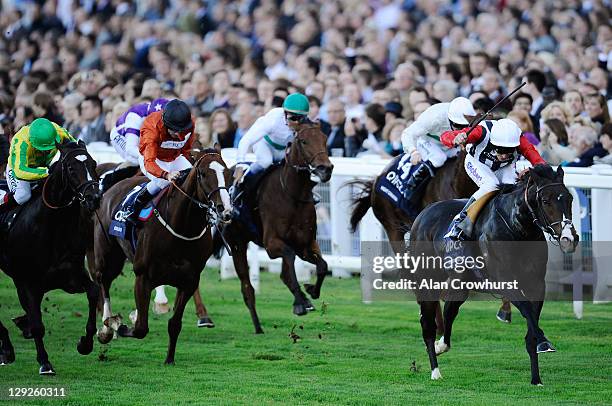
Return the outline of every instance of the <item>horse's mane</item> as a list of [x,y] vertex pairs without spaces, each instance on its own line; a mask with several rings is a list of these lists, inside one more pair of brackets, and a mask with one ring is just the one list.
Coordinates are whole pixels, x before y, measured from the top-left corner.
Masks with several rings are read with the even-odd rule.
[[517,180],[516,184],[500,184],[499,187],[500,193],[503,194],[511,193],[515,191],[520,188],[524,188],[533,175],[536,175],[541,178],[547,179],[552,181],[556,180],[557,175],[550,165],[546,164],[541,164],[533,167],[529,169],[530,170]]

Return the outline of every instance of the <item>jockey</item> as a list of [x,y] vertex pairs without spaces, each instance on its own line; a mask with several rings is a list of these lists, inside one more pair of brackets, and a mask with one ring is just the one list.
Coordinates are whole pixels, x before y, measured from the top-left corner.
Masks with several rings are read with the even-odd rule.
[[465,128],[469,125],[468,117],[476,115],[473,105],[467,98],[457,97],[449,103],[439,103],[429,107],[408,127],[402,132],[402,141],[404,152],[410,154],[412,165],[422,160],[423,164],[416,169],[407,180],[404,195],[407,198],[426,181],[433,176],[437,168],[441,168],[447,159],[457,155],[458,149],[454,147],[448,148],[440,143],[440,136],[443,132]]
[[[284,157],[287,143],[293,139],[295,130],[304,122],[308,120],[309,104],[307,97],[300,93],[292,93],[284,100],[282,108],[274,108],[256,121],[240,141],[238,146],[237,163],[234,175],[234,183],[232,197],[234,201],[253,187],[256,183],[258,173],[262,174],[264,170],[274,163],[281,161]],[[246,162],[246,155],[251,146],[256,157],[256,161],[249,166]]]
[[116,123],[110,134],[110,138],[111,144],[117,152],[125,161],[111,172],[103,175],[101,179],[101,190],[104,191],[111,185],[133,174],[133,167],[139,167],[139,150],[140,130],[145,119],[150,114],[157,111],[161,111],[168,102],[166,98],[160,98],[152,101],[134,105],[131,107],[117,119]]
[[450,148],[461,145],[467,145],[467,152],[464,165],[467,173],[479,188],[470,198],[461,212],[457,214],[453,220],[445,237],[447,241],[456,241],[470,238],[474,219],[470,219],[467,213],[470,206],[486,195],[497,190],[499,183],[514,184],[517,178],[515,165],[520,155],[524,156],[532,165],[545,164],[545,162],[527,138],[521,134],[521,130],[515,122],[509,119],[503,119],[494,121],[484,121],[477,126],[467,136],[468,128],[443,133],[441,139],[443,144]]
[[140,130],[139,159],[140,170],[150,179],[149,183],[139,191],[129,216],[128,220],[135,221],[141,209],[158,193],[179,177],[180,171],[189,169],[193,166],[189,160],[191,148],[194,140],[197,136],[194,131],[194,122],[189,108],[186,103],[177,98],[168,102],[162,111],[153,112],[146,117]]
[[31,183],[44,179],[48,176],[48,167],[57,152],[56,144],[76,141],[63,127],[44,118],[37,118],[28,126],[22,127],[13,137],[11,141],[8,164],[6,170],[6,176],[11,193],[4,196],[0,205],[0,215],[28,201],[31,196]]

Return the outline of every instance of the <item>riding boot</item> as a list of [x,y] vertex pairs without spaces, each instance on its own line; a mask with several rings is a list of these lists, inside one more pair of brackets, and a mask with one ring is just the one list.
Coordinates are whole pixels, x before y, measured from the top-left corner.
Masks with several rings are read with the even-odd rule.
[[140,212],[153,197],[146,187],[143,187],[139,192],[132,206],[132,209],[129,215],[128,214],[127,220],[135,224],[139,223],[138,222],[138,216]]
[[251,192],[259,180],[259,175],[263,172],[263,168],[256,164],[252,164],[250,168],[245,172],[240,182],[234,186],[231,197],[233,208],[234,206],[233,215],[234,218],[239,217],[245,203],[245,197],[250,195]]
[[1,215],[19,206],[19,205],[14,198],[14,195],[11,193],[7,193],[4,198],[2,204],[0,204],[0,215]]
[[420,190],[422,186],[426,184],[429,179],[434,176],[435,170],[436,169],[433,164],[429,161],[423,161],[421,165],[412,173],[406,182],[404,192],[403,194],[406,199],[411,199],[414,195],[416,191]]
[[471,219],[467,215],[468,208],[477,200],[472,197],[471,196],[463,208],[453,219],[449,227],[448,232],[444,235],[445,241],[464,241],[470,238],[473,226]]

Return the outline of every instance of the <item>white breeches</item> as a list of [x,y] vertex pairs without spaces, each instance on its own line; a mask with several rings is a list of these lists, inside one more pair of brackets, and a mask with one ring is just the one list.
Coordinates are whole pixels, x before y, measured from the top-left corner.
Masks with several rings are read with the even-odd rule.
[[[155,177],[147,172],[144,163],[144,158],[140,155],[139,160],[140,168],[144,175],[152,181],[147,184],[147,188],[150,194],[155,195],[161,190],[167,187],[170,183],[168,180]],[[166,172],[179,171],[192,168],[192,164],[183,155],[179,155],[176,159],[170,162],[162,161],[156,158],[156,162],[159,167]]]
[[456,156],[458,152],[457,148],[448,149],[443,146],[426,137],[419,137],[417,141],[417,149],[422,158],[423,161],[430,161],[434,167],[439,168],[443,166],[447,159]]
[[485,195],[486,193],[497,190],[500,183],[515,184],[517,176],[514,163],[494,171],[489,167],[479,161],[471,155],[467,153],[464,165],[468,175],[476,184],[479,188],[472,196],[476,200]]

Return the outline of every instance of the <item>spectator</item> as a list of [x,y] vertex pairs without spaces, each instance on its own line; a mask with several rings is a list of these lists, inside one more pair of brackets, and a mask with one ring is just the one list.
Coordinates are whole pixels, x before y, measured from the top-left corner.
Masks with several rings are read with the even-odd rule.
[[198,116],[195,120],[195,131],[199,138],[194,141],[193,148],[193,152],[197,153],[205,150],[206,149],[214,147],[215,142],[211,136],[210,127],[208,123],[208,118],[203,116]]
[[551,165],[559,165],[565,162],[572,162],[577,156],[576,151],[569,146],[568,145],[568,136],[565,125],[558,119],[552,118],[544,122],[541,128],[541,143],[536,147],[544,159]]
[[532,109],[533,101],[532,97],[529,94],[518,92],[514,99],[513,106],[513,110],[521,110],[526,111],[529,115]]
[[592,165],[595,158],[600,158],[607,155],[607,151],[597,141],[597,132],[591,127],[580,126],[571,128],[569,140],[576,153],[577,157],[573,161],[566,164],[566,166],[575,167],[588,167]]
[[546,121],[550,119],[557,119],[561,121],[565,127],[569,127],[573,122],[573,116],[570,111],[563,102],[558,101],[554,101],[546,106],[542,111],[541,114],[542,121]]
[[563,97],[563,101],[569,110],[573,117],[577,117],[582,115],[586,115],[584,108],[583,98],[581,93],[576,90],[567,91]]
[[602,147],[608,153],[604,157],[600,157],[594,160],[594,164],[603,164],[612,165],[612,123],[606,123],[602,128],[601,134],[599,138],[599,142],[601,143]]
[[195,115],[206,114],[211,114],[215,108],[209,82],[207,75],[203,69],[199,69],[194,72],[191,81],[194,91],[194,96],[186,100],[186,102],[194,111]]
[[534,145],[539,145],[540,141],[535,135],[533,125],[528,113],[523,110],[512,110],[507,116],[507,118],[512,119],[518,125],[521,130],[523,135]]
[[87,144],[94,142],[104,142],[109,143],[110,141],[109,133],[105,130],[105,119],[102,110],[102,104],[100,99],[96,96],[87,96],[81,103],[79,112],[82,120],[83,120],[83,127],[78,139],[81,140]]
[[457,95],[458,87],[457,83],[451,80],[440,80],[435,82],[433,86],[433,97],[443,102],[449,102],[454,99]]
[[429,94],[425,88],[417,86],[411,89],[407,97],[408,102],[406,107],[406,103],[402,102],[403,107],[403,111],[405,112],[404,116],[416,120],[415,114],[417,105],[420,103],[427,102],[429,101]]
[[401,139],[401,135],[403,131],[407,126],[407,122],[400,118],[393,119],[385,125],[385,129],[383,131],[382,137],[384,141],[384,153],[392,157],[400,155],[403,151],[402,143]]
[[217,109],[212,114],[210,118],[210,134],[212,134],[212,138],[216,143],[217,141],[222,148],[231,148],[234,146],[234,142],[236,127],[229,113],[226,109]]
[[348,156],[345,147],[345,127],[346,115],[344,105],[339,99],[333,99],[328,102],[328,111],[329,133],[327,133],[327,145],[328,153],[332,156]]
[[585,110],[592,122],[598,123],[600,127],[610,122],[610,117],[607,104],[604,96],[600,94],[594,94],[588,95],[585,99]]
[[212,87],[213,89],[213,102],[215,109],[222,108],[229,108],[229,96],[230,82],[229,73],[225,70],[221,70],[214,74]]
[[383,154],[384,142],[382,139],[382,130],[385,124],[385,114],[384,107],[378,104],[369,104],[365,110],[365,122],[363,125],[359,119],[354,118],[350,121],[347,120],[345,126],[345,148],[348,156],[356,156],[359,154]]
[[142,90],[140,96],[141,101],[151,101],[161,97],[162,91],[160,83],[155,79],[149,79],[143,82]]
[[257,118],[255,107],[253,104],[247,103],[241,103],[237,108],[235,113],[236,117],[236,121],[237,127],[234,139],[233,148],[238,148],[239,140],[245,135],[248,130],[253,124]]
[[82,126],[80,125],[79,108],[80,105],[83,100],[83,96],[78,93],[70,93],[62,98],[62,107],[64,119],[63,126],[70,134],[76,135],[80,134]]
[[422,113],[433,104],[429,100],[425,100],[416,104],[415,108],[414,109],[414,120],[416,120],[420,115]]
[[524,81],[528,84],[524,88],[524,92],[530,95],[533,101],[532,104],[532,108],[530,114],[534,119],[534,123],[539,121],[541,112],[544,107],[544,100],[542,94],[542,92],[546,84],[546,77],[540,70],[531,70],[527,72]]
[[53,97],[50,93],[44,92],[36,92],[33,97],[32,108],[35,118],[45,118],[55,123],[61,124],[64,120],[55,104]]
[[360,119],[363,119],[365,111],[364,107],[361,103],[361,94],[357,85],[353,83],[348,83],[343,86],[343,97],[345,105],[345,112],[348,119],[356,117]]

